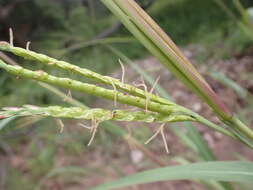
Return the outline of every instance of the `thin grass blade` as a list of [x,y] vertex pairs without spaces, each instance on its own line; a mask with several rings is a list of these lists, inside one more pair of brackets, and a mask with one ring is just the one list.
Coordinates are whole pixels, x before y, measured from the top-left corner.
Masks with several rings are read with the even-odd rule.
[[209,162],[190,164],[178,166],[173,166],[162,168],[155,169],[147,171],[142,172],[122,178],[114,182],[109,183],[102,185],[96,187],[89,190],[107,190],[116,189],[133,185],[149,183],[161,181],[182,180],[192,180],[194,179],[210,181],[210,180],[230,182],[239,182],[251,184],[253,185],[253,162],[244,162],[236,161],[226,162],[222,162],[216,161],[218,162]]

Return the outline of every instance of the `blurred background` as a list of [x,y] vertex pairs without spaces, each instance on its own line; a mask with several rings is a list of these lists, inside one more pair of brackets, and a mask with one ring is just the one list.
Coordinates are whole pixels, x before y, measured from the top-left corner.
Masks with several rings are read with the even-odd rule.
[[[89,131],[79,125],[82,121],[45,119],[38,117],[16,118],[0,121],[0,189],[13,190],[23,189],[27,190],[38,189],[52,190],[65,189],[76,190],[87,189],[94,186],[120,177],[160,166],[186,163],[204,160],[208,160],[196,145],[200,137],[208,148],[209,159],[230,160],[238,159],[253,160],[253,156],[245,146],[199,125],[192,125],[185,128],[179,126],[191,124],[174,124],[166,129],[166,133],[170,154],[165,153],[162,138],[158,137],[148,145],[143,144],[153,133],[157,126],[144,124],[117,122],[102,124],[93,144],[87,147],[90,136]],[[98,0],[0,0],[0,41],[9,41],[9,27],[13,30],[15,46],[26,47],[28,41],[31,42],[30,49],[92,70],[102,74],[120,78],[122,73],[119,60],[124,64],[126,72],[126,81],[131,84],[141,81],[142,75],[148,83],[160,76],[158,93],[175,100],[179,104],[183,105],[217,122],[209,108],[179,82],[154,58],[142,46]],[[253,102],[253,73],[253,0],[138,0],[139,4],[155,19],[206,78],[215,91],[219,94],[227,105],[237,113],[245,121],[253,126],[252,108]],[[0,75],[0,106],[20,106],[27,104],[44,106],[53,105],[71,106],[73,99],[78,100],[74,105],[79,105],[83,104],[92,107],[111,108],[113,103],[76,92],[70,92],[63,89],[56,89],[31,81],[14,77],[1,70]],[[57,76],[66,76],[86,82],[90,81],[70,73],[54,69],[35,62],[25,61],[12,55],[0,53],[0,57],[9,63],[19,64],[33,70],[43,70]],[[142,185],[126,189],[142,190],[147,188],[156,190],[179,189],[185,190],[198,189],[209,189],[203,184],[184,181],[182,182],[172,182],[155,183],[151,185]],[[65,131],[59,133],[63,122]],[[67,100],[72,97],[71,101]]]

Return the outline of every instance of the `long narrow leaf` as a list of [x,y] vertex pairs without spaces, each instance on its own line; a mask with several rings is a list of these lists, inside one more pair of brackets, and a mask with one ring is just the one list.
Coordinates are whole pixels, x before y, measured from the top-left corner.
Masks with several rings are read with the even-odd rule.
[[101,0],[122,22],[148,50],[152,53],[176,76],[182,81],[197,94],[205,100],[214,110],[220,117],[227,119],[231,117],[231,113],[214,92],[203,78],[191,64],[185,56],[181,52],[173,42],[161,28],[156,24],[148,14],[132,0]]
[[236,117],[232,113],[223,103],[221,100],[204,79],[191,64],[185,56],[181,52],[177,47],[161,28],[156,23],[134,0],[101,0],[122,22],[135,37],[174,74],[179,79],[183,82],[206,102],[221,119],[224,123],[234,129],[234,131],[240,131],[241,135],[237,137],[245,143],[251,146],[253,141],[253,131]]
[[162,168],[155,169],[138,173],[130,176],[125,177],[114,182],[109,183],[90,189],[91,190],[105,190],[116,189],[128,186],[147,183],[162,181],[177,180],[191,180],[195,179],[208,181],[211,180],[220,181],[237,182],[248,183],[253,185],[253,162],[246,162],[232,161],[230,162],[210,162],[190,164],[179,166],[173,166]]

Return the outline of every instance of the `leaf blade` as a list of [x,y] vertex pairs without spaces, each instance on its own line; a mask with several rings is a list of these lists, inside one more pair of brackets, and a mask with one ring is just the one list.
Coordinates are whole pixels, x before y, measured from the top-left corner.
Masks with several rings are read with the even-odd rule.
[[96,187],[89,190],[107,190],[124,187],[132,185],[155,182],[159,181],[174,180],[186,180],[190,179],[209,180],[221,181],[238,182],[253,184],[253,162],[244,162],[236,161],[224,162],[218,161],[216,162],[207,162],[190,164],[178,166],[172,166],[150,170],[142,172],[129,176],[128,176],[116,181],[102,185]]

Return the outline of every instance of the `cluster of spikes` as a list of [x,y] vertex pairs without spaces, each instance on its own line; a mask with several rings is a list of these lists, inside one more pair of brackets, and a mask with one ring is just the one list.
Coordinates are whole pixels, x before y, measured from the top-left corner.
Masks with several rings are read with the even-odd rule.
[[[10,52],[20,57],[52,66],[75,73],[93,80],[94,82],[107,85],[111,87],[111,89],[104,88],[97,85],[85,83],[67,78],[62,78],[50,75],[42,70],[34,71],[24,68],[16,64],[14,65],[8,64],[0,59],[0,68],[5,70],[9,73],[19,77],[30,79],[41,82],[60,87],[65,88],[69,91],[68,95],[71,96],[71,90],[75,90],[111,100],[114,102],[114,106],[116,107],[118,102],[143,109],[139,111],[120,110],[118,109],[110,110],[99,108],[94,108],[92,109],[83,107],[64,107],[58,106],[40,107],[32,105],[25,105],[22,107],[5,107],[0,110],[0,119],[16,116],[20,117],[35,116],[52,117],[60,119],[64,118],[86,120],[91,120],[91,127],[84,127],[92,131],[92,136],[88,144],[89,145],[92,143],[100,123],[106,121],[112,120],[117,121],[125,121],[130,122],[134,121],[139,122],[154,123],[154,122],[162,124],[157,132],[147,142],[149,142],[161,132],[167,153],[168,152],[168,148],[163,130],[166,123],[171,122],[194,121],[198,122],[198,117],[194,116],[190,111],[168,100],[153,94],[155,87],[158,82],[159,78],[158,78],[149,92],[143,79],[141,84],[134,85],[124,84],[125,68],[123,64],[119,59],[122,70],[122,75],[121,80],[99,74],[84,68],[79,67],[70,63],[52,58],[43,54],[40,54],[30,50],[30,42],[28,42],[26,48],[21,48],[13,46],[13,34],[10,28],[10,42],[0,41],[0,50]],[[60,124],[62,133],[63,125],[61,120],[58,120]],[[136,88],[141,86],[144,90]]]
[[[102,3],[115,14],[132,34],[166,67],[180,80],[206,103],[212,108],[213,112],[218,116],[223,125],[219,126],[196,113],[167,99],[157,96],[153,92],[158,79],[149,92],[144,82],[137,86],[126,84],[124,80],[125,69],[121,61],[122,73],[121,80],[99,74],[88,69],[82,68],[67,62],[58,60],[45,55],[34,52],[29,49],[30,42],[28,43],[26,49],[14,47],[12,30],[10,33],[10,42],[0,42],[0,50],[12,53],[25,59],[42,63],[49,66],[68,71],[75,74],[91,79],[95,84],[86,83],[68,78],[63,78],[54,76],[42,71],[34,71],[15,65],[9,65],[0,59],[0,68],[15,76],[37,81],[63,88],[84,93],[111,100],[114,102],[115,108],[117,103],[125,104],[139,108],[145,111],[134,112],[127,110],[107,110],[103,109],[75,108],[49,107],[45,108],[26,106],[19,108],[4,108],[0,113],[0,119],[16,115],[20,116],[37,115],[49,116],[62,118],[85,119],[91,120],[93,124],[91,128],[93,140],[99,123],[109,120],[130,121],[155,122],[163,123],[159,130],[163,134],[164,124],[169,122],[188,121],[192,121],[201,123],[223,134],[231,137],[244,143],[253,148],[253,131],[236,117],[221,100],[205,80],[170,38],[142,8],[133,0],[101,0]],[[98,85],[103,83],[103,87]]]
[[[118,121],[156,123],[162,124],[158,131],[161,131],[163,135],[163,139],[165,139],[163,131],[164,125],[169,122],[194,121],[198,120],[191,114],[186,111],[180,106],[168,100],[153,94],[155,87],[158,82],[159,78],[158,78],[149,92],[143,79],[141,84],[135,85],[124,84],[125,72],[125,68],[122,62],[119,60],[120,65],[122,69],[122,75],[121,80],[99,74],[84,68],[79,67],[70,63],[52,58],[43,54],[40,54],[30,50],[30,42],[28,42],[26,48],[21,48],[13,46],[13,33],[10,28],[10,42],[0,41],[0,50],[10,52],[20,57],[52,66],[75,73],[93,80],[96,83],[105,84],[111,87],[109,88],[104,88],[97,85],[85,83],[67,78],[62,78],[51,75],[41,70],[37,71],[33,71],[22,67],[15,63],[15,65],[9,64],[0,59],[0,68],[19,78],[21,77],[68,89],[68,96],[71,96],[71,90],[75,90],[111,100],[114,102],[114,107],[116,108],[118,102],[143,109],[139,111],[133,111],[116,109],[110,110],[99,108],[71,107],[52,106],[46,107],[40,107],[32,105],[25,105],[21,107],[5,107],[0,110],[0,119],[3,119],[15,116],[19,117],[36,116],[73,119],[90,120],[92,125],[91,127],[86,127],[93,133],[88,145],[90,145],[93,140],[99,125],[102,122],[111,120]],[[61,126],[61,132],[64,126],[60,120]],[[143,90],[139,88],[137,87],[143,87]],[[166,146],[165,146],[168,151],[167,144]]]

